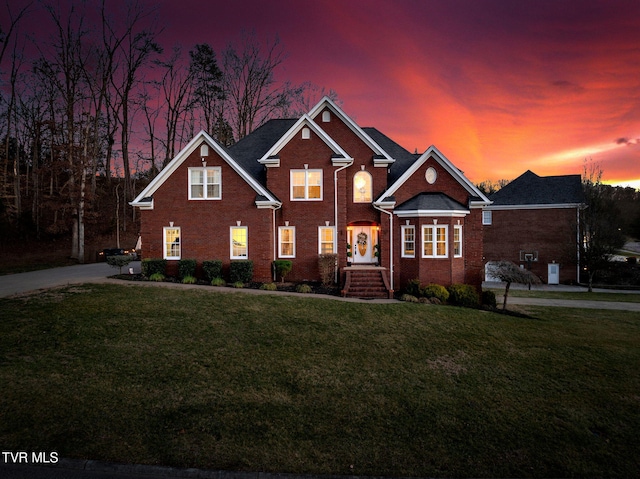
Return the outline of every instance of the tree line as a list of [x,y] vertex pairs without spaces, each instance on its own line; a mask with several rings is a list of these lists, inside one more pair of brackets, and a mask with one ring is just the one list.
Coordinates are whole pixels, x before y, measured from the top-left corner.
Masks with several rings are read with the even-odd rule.
[[[326,92],[308,82],[300,85],[277,81],[276,73],[287,57],[277,37],[264,41],[247,31],[218,54],[208,43],[200,43],[186,51],[180,44],[165,48],[160,41],[162,30],[156,7],[143,1],[94,3],[77,1],[33,3],[16,10],[7,0],[0,22],[0,243],[24,236],[71,235],[71,257],[84,262],[85,225],[98,221],[100,202],[117,197],[124,231],[128,222],[135,221],[135,211],[127,205],[142,183],[159,172],[198,131],[205,130],[226,147],[241,139],[270,118],[296,116]],[[36,13],[44,19],[37,32],[29,31],[27,19]]]

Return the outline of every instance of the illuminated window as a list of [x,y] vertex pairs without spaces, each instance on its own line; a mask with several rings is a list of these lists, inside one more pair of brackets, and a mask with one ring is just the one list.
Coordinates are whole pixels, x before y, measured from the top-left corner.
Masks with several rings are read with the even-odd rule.
[[333,254],[335,251],[335,240],[334,242],[335,234],[335,227],[319,227],[319,254]]
[[454,236],[453,243],[454,253],[454,257],[462,257],[462,225],[454,225]]
[[181,255],[180,240],[180,227],[166,227],[163,229],[164,241],[164,259],[174,260],[175,259],[180,259]]
[[354,175],[353,186],[353,200],[355,203],[370,202],[372,201],[372,179],[371,174],[365,171],[360,171]]
[[237,226],[235,227],[231,227],[230,230],[231,247],[230,254],[231,259],[248,259],[248,227],[244,226]]
[[322,200],[322,170],[291,170],[291,200]]
[[208,167],[204,168],[189,168],[189,199],[192,200],[217,200],[221,199],[221,171],[220,167]]
[[402,257],[411,258],[415,257],[415,226],[402,226],[402,240],[403,242]]
[[422,227],[423,241],[423,251],[422,258],[444,258],[448,257],[448,230],[447,226],[429,225],[425,225]]
[[284,258],[295,258],[295,227],[283,226],[285,227],[279,227],[279,257]]

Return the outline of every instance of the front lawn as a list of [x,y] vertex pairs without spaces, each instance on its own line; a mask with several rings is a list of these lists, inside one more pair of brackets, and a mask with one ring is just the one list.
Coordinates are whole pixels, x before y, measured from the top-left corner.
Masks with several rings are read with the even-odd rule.
[[381,305],[279,295],[256,295],[118,285],[84,285],[13,299],[0,299],[2,332],[0,339],[0,443],[5,451],[57,451],[60,457],[213,469],[330,474],[460,477],[636,476],[640,466],[637,455],[640,446],[640,319],[636,313],[558,308],[526,308],[534,318],[524,319],[462,308],[404,303]]

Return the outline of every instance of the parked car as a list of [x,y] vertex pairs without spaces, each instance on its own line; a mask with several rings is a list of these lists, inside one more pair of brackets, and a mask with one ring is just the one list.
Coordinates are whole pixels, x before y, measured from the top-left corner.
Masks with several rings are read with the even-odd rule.
[[135,260],[139,257],[135,249],[111,248],[105,248],[97,253],[97,261],[102,262],[106,261],[106,258],[110,256],[129,255]]

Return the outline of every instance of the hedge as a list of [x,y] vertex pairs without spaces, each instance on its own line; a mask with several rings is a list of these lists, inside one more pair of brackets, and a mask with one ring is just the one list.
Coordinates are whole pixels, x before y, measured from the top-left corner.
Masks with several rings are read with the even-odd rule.
[[239,260],[237,261],[232,261],[230,267],[230,283],[236,283],[240,282],[243,283],[248,283],[252,281],[253,275],[253,260]]

